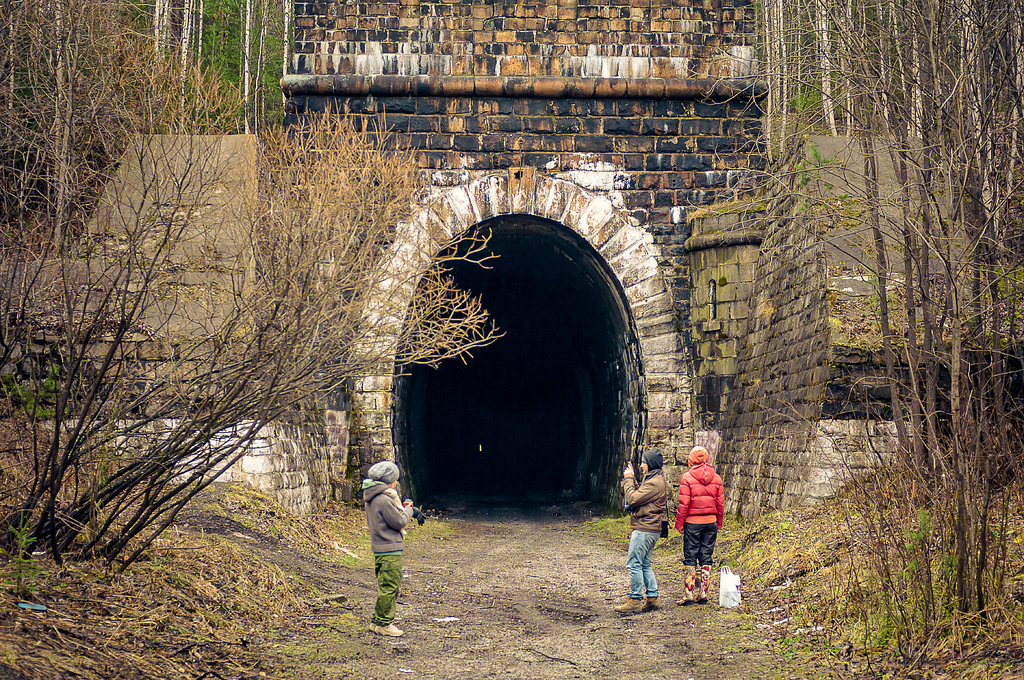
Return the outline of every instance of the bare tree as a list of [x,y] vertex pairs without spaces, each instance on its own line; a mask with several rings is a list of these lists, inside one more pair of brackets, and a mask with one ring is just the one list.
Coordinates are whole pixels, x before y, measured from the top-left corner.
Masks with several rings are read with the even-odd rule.
[[[942,625],[950,609],[989,616],[1003,594],[1006,498],[1021,470],[1020,446],[1024,429],[1024,396],[1017,387],[1024,359],[1020,336],[1019,283],[1023,259],[1020,204],[1022,196],[1020,118],[1024,96],[1022,81],[1021,4],[927,0],[898,3],[869,0],[841,5],[819,4],[816,28],[820,35],[826,25],[820,11],[832,12],[826,22],[835,28],[834,51],[796,87],[821,87],[824,101],[842,102],[863,162],[852,185],[855,196],[840,203],[831,195],[821,202],[822,216],[847,229],[861,227],[865,236],[860,264],[872,274],[876,288],[881,348],[901,454],[900,469],[909,483],[871,489],[877,568],[901,647],[911,654]],[[842,63],[839,98],[829,94],[829,63]],[[820,110],[803,112],[805,126],[820,126]],[[913,550],[906,549],[909,535],[892,527],[914,525]],[[884,161],[893,170],[884,186],[879,168]],[[895,556],[905,561],[894,570],[886,561]],[[777,72],[795,74],[796,67],[781,65]],[[893,579],[892,573],[911,574],[909,580]]]
[[[215,132],[238,119],[239,103],[216,79],[158,54],[150,34],[137,34],[115,20],[119,14],[68,1],[66,11],[20,15],[23,40],[34,52],[13,65],[14,88],[5,90],[2,160],[4,229],[0,326],[0,355],[7,417],[30,436],[6,440],[7,454],[23,461],[25,474],[0,491],[0,503],[7,522],[6,549],[25,549],[25,535],[59,561],[69,556],[98,556],[127,565],[221,469],[238,458],[266,424],[289,412],[316,412],[317,397],[351,376],[375,369],[381,360],[439,361],[487,343],[496,335],[478,301],[454,287],[431,249],[399,288],[378,285],[395,271],[387,266],[394,230],[409,214],[419,184],[415,162],[386,153],[381,138],[355,132],[338,119],[312,120],[307,127],[263,138],[246,162],[251,181],[225,189],[224,139],[182,133]],[[245,198],[231,217],[210,217],[215,195]],[[38,53],[51,55],[43,64],[64,69],[63,83],[39,66]],[[84,39],[77,47],[59,44],[69,34]],[[65,125],[67,144],[48,132]]]
[[252,32],[254,13],[253,0],[244,0],[244,29],[242,49],[242,77],[245,123],[245,133],[250,134],[255,130],[255,124],[251,118],[253,85]]

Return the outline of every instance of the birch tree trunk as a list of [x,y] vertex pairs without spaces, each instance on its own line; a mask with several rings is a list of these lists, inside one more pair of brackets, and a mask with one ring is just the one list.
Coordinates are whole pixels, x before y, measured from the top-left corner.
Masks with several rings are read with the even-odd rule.
[[252,35],[253,7],[252,0],[246,0],[244,7],[244,34],[242,47],[243,51],[243,99],[245,123],[245,134],[252,134],[253,129],[252,120],[252,49]]
[[57,142],[55,183],[56,193],[56,204],[53,239],[59,256],[63,254],[67,236],[66,232],[72,191],[71,145],[73,132],[74,90],[74,79],[73,72],[76,55],[74,31],[70,29],[74,20],[69,0],[57,0],[54,6],[56,14],[56,34],[53,48],[56,52],[56,73],[54,97],[55,138]]
[[187,67],[190,61],[192,44],[194,40],[195,26],[195,0],[184,0],[181,31],[180,56],[183,67]]
[[254,94],[254,112],[253,119],[257,130],[262,128],[265,116],[265,90],[263,86],[265,65],[265,41],[268,28],[269,16],[269,0],[261,0],[259,9],[260,14],[258,48],[257,52]]
[[203,51],[203,37],[205,8],[205,0],[200,0],[199,8],[197,34],[197,40],[196,57],[197,63],[202,63]]
[[790,98],[790,71],[787,56],[785,9],[785,4],[783,0],[776,0],[777,42],[778,55],[777,60],[779,72],[780,88],[779,111],[780,115],[780,150],[784,149],[785,139],[788,129],[788,111]]
[[[854,88],[854,83],[852,78],[848,75],[845,80],[845,104],[846,136],[852,136],[854,128],[854,98],[853,94]],[[853,35],[852,27],[853,25],[853,7],[852,0],[847,0],[845,13],[842,18],[847,35]],[[844,50],[841,59],[841,64],[842,72],[846,74],[852,74],[852,69],[851,60],[847,50]]]
[[171,11],[171,0],[156,0],[154,7],[154,35],[157,54],[164,55],[169,45],[172,12]]
[[[292,38],[291,31],[292,5],[291,0],[282,0],[283,28],[283,49],[282,76],[286,76],[290,73],[291,49]],[[285,96],[282,91],[282,103],[284,102]]]
[[815,6],[819,56],[819,66],[821,73],[822,103],[826,123],[833,137],[838,136],[838,132],[835,117],[835,108],[832,90],[832,76],[831,55],[832,51],[830,21],[824,0],[815,0]]

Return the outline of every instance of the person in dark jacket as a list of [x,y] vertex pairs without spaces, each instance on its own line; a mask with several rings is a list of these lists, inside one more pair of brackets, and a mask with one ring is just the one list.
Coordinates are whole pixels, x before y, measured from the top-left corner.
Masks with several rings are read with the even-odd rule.
[[[683,533],[684,565],[686,569],[683,599],[678,601],[678,605],[706,604],[711,571],[712,557],[718,530],[723,526],[724,512],[724,488],[722,480],[709,464],[709,454],[704,447],[696,446],[689,454],[689,469],[680,480],[679,499],[675,524],[676,530]],[[700,568],[699,579],[697,572],[698,564]]]
[[659,449],[649,449],[642,454],[640,469],[642,482],[637,480],[631,463],[627,464],[623,474],[622,484],[626,503],[630,508],[631,537],[627,557],[627,568],[630,578],[630,591],[626,602],[614,608],[619,613],[634,613],[658,608],[659,594],[657,582],[651,564],[653,550],[661,532],[661,525],[667,505],[667,486],[662,468],[663,458]]
[[393,624],[402,574],[402,555],[404,535],[414,511],[412,500],[401,501],[398,492],[399,469],[393,462],[383,461],[371,466],[362,484],[363,494],[378,586],[378,596],[369,628],[372,632],[391,637],[400,637],[404,633]]

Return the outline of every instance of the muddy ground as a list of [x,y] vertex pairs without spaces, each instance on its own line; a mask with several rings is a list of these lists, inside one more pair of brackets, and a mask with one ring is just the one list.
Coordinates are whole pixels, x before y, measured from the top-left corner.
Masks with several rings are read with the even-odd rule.
[[[443,516],[455,529],[435,537],[416,527],[405,549],[403,587],[395,623],[406,632],[402,638],[382,638],[365,629],[376,597],[372,569],[364,565],[347,566],[310,559],[266,544],[256,550],[339,598],[307,612],[303,627],[273,644],[282,654],[281,670],[301,656],[307,677],[342,678],[636,678],[724,680],[757,677],[785,677],[756,622],[756,614],[719,608],[716,604],[683,607],[675,604],[680,595],[679,556],[654,556],[664,606],[658,610],[624,617],[611,609],[626,594],[625,549],[583,532],[583,523],[591,514],[586,508],[549,507],[532,511],[505,507],[455,512]],[[717,603],[717,584],[710,597]]]
[[[888,648],[859,651],[841,626],[831,620],[845,580],[824,567],[840,563],[844,533],[825,529],[836,521],[824,507],[796,509],[759,527],[726,521],[715,555],[752,571],[744,576],[744,608],[678,607],[682,570],[678,534],[659,542],[654,561],[665,606],[656,611],[622,617],[611,609],[627,591],[625,518],[602,517],[584,506],[470,509],[451,505],[411,531],[405,550],[406,575],[396,623],[407,632],[402,638],[382,638],[367,630],[376,590],[363,512],[333,503],[319,515],[295,519],[250,489],[215,484],[128,571],[118,573],[100,561],[57,566],[45,558],[22,566],[24,595],[0,589],[0,677],[4,680],[228,680],[364,678],[644,678],[799,680],[903,678],[934,680],[1024,677],[1024,649],[1013,627],[994,628],[974,644],[908,662]],[[799,525],[811,535],[793,533]]]

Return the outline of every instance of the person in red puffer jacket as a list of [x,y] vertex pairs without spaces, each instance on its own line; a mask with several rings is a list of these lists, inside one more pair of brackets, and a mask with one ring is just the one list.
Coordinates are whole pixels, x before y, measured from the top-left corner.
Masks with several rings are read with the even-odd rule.
[[[678,605],[706,604],[711,571],[712,556],[718,531],[723,525],[724,513],[724,489],[722,479],[709,464],[709,455],[705,447],[697,446],[690,451],[688,462],[689,468],[680,481],[679,498],[675,524],[676,530],[683,533],[685,577],[683,599],[677,601]],[[700,568],[699,580],[697,572],[698,564]]]

